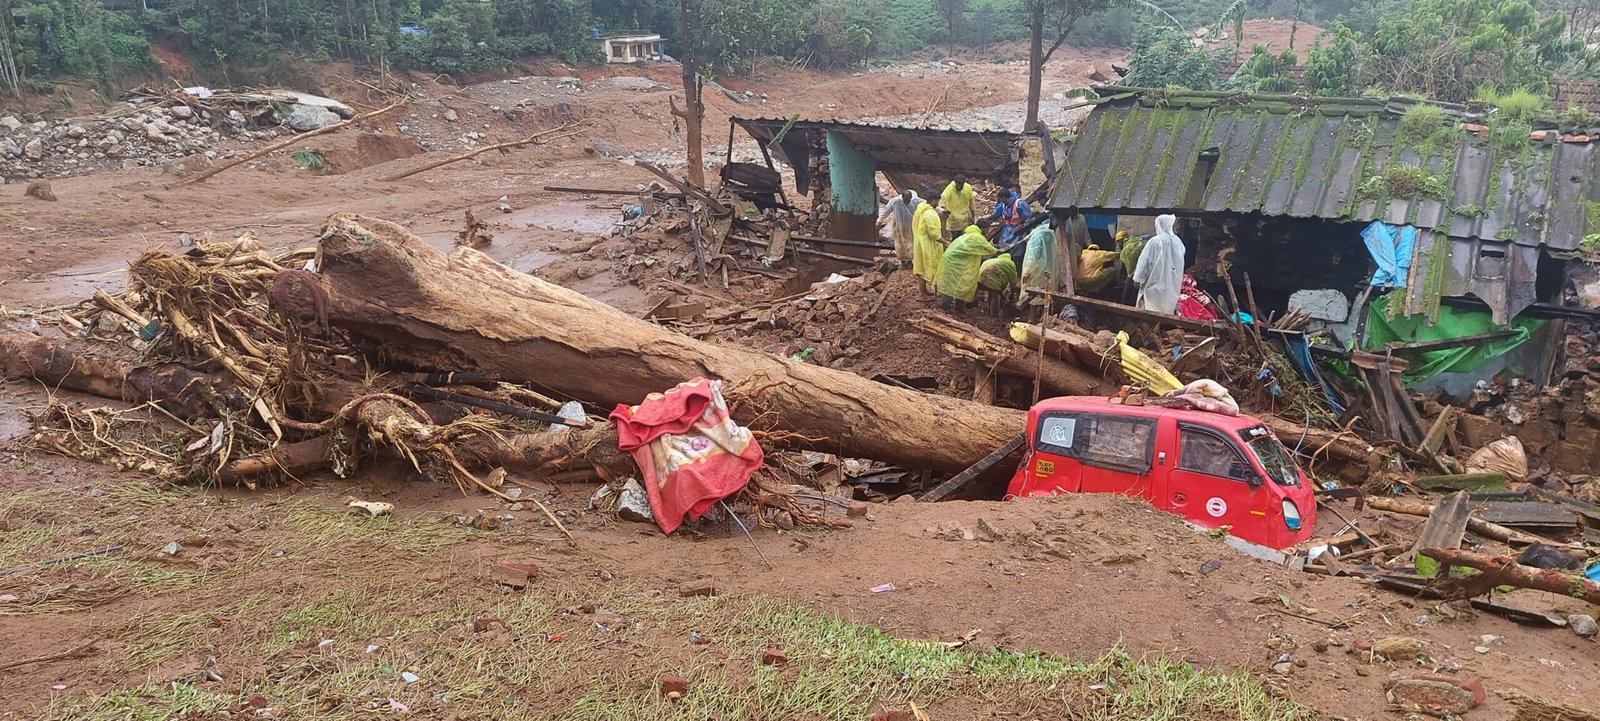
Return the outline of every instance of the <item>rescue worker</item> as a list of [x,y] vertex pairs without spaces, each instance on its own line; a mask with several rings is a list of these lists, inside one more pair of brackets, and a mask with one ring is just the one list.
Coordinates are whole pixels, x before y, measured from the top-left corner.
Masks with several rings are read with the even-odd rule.
[[1000,241],[1001,247],[1011,247],[1018,239],[1018,235],[1022,226],[1032,213],[1028,203],[1020,197],[1016,191],[1008,189],[1003,192],[1001,200],[997,202],[994,210],[989,217],[990,220],[998,220],[1002,222]]
[[886,226],[894,247],[896,256],[903,264],[912,261],[914,256],[914,237],[912,225],[913,216],[918,206],[922,201],[914,190],[907,188],[887,202],[880,213],[878,221],[880,229]]
[[983,261],[998,252],[977,225],[969,225],[963,234],[951,242],[941,259],[935,283],[936,290],[941,297],[940,304],[941,308],[949,309],[953,300],[971,304],[975,298]]
[[941,203],[948,213],[946,228],[953,234],[959,229],[964,229],[973,223],[973,204],[975,200],[975,188],[966,179],[965,174],[957,174],[954,179],[941,193]]
[[1137,285],[1133,282],[1132,277],[1137,267],[1138,259],[1148,238],[1137,236],[1131,236],[1125,231],[1118,231],[1116,235],[1117,246],[1119,254],[1119,262],[1124,278],[1122,285],[1121,303],[1131,305],[1135,303],[1137,295]]
[[1028,305],[1041,306],[1045,304],[1044,294],[1058,292],[1062,267],[1060,248],[1054,229],[1054,219],[1036,227],[1026,240],[1026,250],[1020,272],[1019,282],[1023,292],[1018,304],[1019,308]]
[[1180,294],[1185,258],[1185,248],[1181,240],[1173,231],[1176,219],[1174,215],[1159,215],[1156,220],[1157,234],[1149,240],[1140,254],[1133,278],[1139,288],[1138,307],[1145,310],[1171,315],[1176,313]]
[[991,313],[998,315],[1002,307],[1018,284],[1019,277],[1018,270],[1011,255],[1003,252],[996,257],[984,261],[980,267],[979,282],[985,291],[988,300],[987,307]]
[[913,272],[921,281],[923,293],[931,293],[945,248],[942,241],[943,223],[939,213],[932,204],[919,198],[911,223],[914,241],[913,264]]

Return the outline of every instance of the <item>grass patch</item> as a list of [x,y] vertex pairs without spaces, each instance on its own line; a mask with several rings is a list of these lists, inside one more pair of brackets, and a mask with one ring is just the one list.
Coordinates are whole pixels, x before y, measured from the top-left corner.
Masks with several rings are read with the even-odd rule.
[[1513,119],[1528,121],[1553,115],[1548,99],[1542,95],[1523,89],[1517,89],[1502,93],[1492,86],[1479,87],[1473,100],[1491,105],[1505,117]]
[[133,689],[119,690],[92,697],[63,697],[51,704],[44,718],[48,721],[74,719],[115,719],[119,721],[168,721],[172,719],[198,718],[228,710],[233,700],[230,696],[179,683],[159,684],[152,683]]
[[1405,164],[1395,164],[1387,167],[1381,175],[1371,176],[1358,187],[1358,195],[1367,198],[1406,198],[1421,196],[1443,199],[1449,195],[1448,177],[1444,175],[1433,175],[1420,166]]
[[122,671],[146,669],[184,652],[198,647],[206,642],[204,631],[215,626],[213,616],[231,620],[264,604],[268,598],[263,595],[250,595],[224,605],[176,614],[163,613],[137,615],[122,626],[118,636],[128,642],[118,667]]
[[294,543],[315,547],[326,547],[355,542],[373,541],[389,548],[395,548],[421,555],[430,555],[471,538],[471,531],[440,521],[401,516],[369,517],[363,514],[352,514],[341,508],[331,508],[314,499],[290,501],[282,518],[283,523],[303,535],[295,538]]
[[1412,148],[1425,155],[1434,155],[1439,154],[1451,146],[1456,139],[1456,123],[1441,107],[1426,103],[1417,103],[1408,108],[1399,121],[1397,129],[1398,140],[1406,147]]
[[[1212,673],[1166,657],[1135,658],[1117,649],[1085,662],[1032,651],[952,649],[936,642],[898,638],[884,630],[774,599],[727,597],[682,599],[611,585],[513,594],[497,590],[446,589],[385,580],[390,585],[340,590],[274,616],[249,611],[267,597],[248,598],[227,608],[143,619],[125,635],[136,647],[118,669],[139,670],[212,642],[201,631],[214,612],[244,624],[264,617],[254,636],[225,650],[229,657],[262,658],[273,672],[248,682],[243,693],[265,693],[281,717],[316,721],[362,717],[396,699],[422,717],[589,720],[751,718],[857,721],[880,709],[981,701],[988,710],[1035,718],[1296,720],[1312,718],[1311,711],[1272,696],[1249,675]],[[155,685],[56,702],[47,718],[165,719],[214,711],[230,699],[195,689]],[[655,685],[662,674],[681,674],[691,681],[690,694],[675,703],[659,696]],[[791,661],[784,667],[763,667],[758,658],[767,647],[783,648]],[[506,627],[478,634],[471,629],[475,618],[501,619]],[[713,640],[707,647],[688,644],[691,630]],[[326,648],[317,647],[323,637],[336,640]]]

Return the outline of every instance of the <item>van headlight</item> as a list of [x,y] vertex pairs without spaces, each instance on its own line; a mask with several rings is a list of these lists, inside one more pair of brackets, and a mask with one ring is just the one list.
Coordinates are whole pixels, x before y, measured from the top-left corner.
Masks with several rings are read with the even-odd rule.
[[1302,525],[1302,519],[1298,507],[1290,499],[1283,499],[1282,505],[1283,516],[1287,527],[1293,531],[1299,531]]

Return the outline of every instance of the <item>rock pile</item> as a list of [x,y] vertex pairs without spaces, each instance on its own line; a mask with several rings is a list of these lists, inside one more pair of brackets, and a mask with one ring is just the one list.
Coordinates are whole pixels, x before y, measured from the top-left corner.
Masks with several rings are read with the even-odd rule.
[[14,115],[0,116],[0,175],[12,180],[65,177],[116,167],[159,166],[180,158],[204,153],[209,158],[230,156],[237,150],[223,145],[229,141],[248,141],[272,137],[285,131],[277,127],[256,128],[239,110],[213,111],[182,105],[148,107],[134,112],[132,108],[92,118],[26,121]]

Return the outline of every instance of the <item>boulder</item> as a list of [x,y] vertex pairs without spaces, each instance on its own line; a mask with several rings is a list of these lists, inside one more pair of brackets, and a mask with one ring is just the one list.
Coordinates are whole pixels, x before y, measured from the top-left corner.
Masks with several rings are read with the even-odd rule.
[[17,131],[23,127],[23,123],[14,116],[8,115],[0,118],[0,128],[4,128],[6,132],[13,132]]
[[42,140],[38,138],[34,138],[25,144],[22,149],[22,153],[26,158],[36,160],[41,159],[44,154],[44,145]]
[[341,121],[341,117],[331,110],[325,108],[296,104],[285,122],[297,132],[308,132],[332,125]]
[[184,105],[176,105],[168,109],[168,114],[173,118],[185,120],[190,119],[194,117],[194,110],[190,106]]

